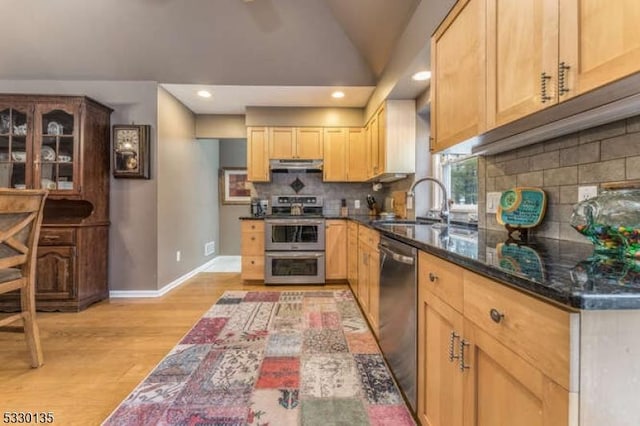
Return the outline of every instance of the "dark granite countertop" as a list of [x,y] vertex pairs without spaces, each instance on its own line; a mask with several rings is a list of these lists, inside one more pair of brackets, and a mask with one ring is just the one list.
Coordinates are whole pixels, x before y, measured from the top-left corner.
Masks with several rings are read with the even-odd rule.
[[589,244],[543,238],[532,239],[528,244],[508,242],[506,231],[478,230],[453,225],[449,229],[425,224],[396,224],[373,221],[368,217],[352,217],[350,219],[374,228],[387,236],[403,242],[468,269],[506,284],[535,294],[570,308],[583,310],[640,309],[640,264],[629,260],[607,258],[593,255],[593,246]]
[[[640,264],[630,260],[608,258],[593,255],[593,245],[581,243],[543,238],[535,238],[526,244],[509,242],[506,231],[497,231],[457,226],[452,226],[446,231],[439,227],[426,224],[402,224],[386,223],[366,215],[351,215],[347,217],[325,213],[326,219],[349,219],[373,228],[388,236],[475,272],[573,309],[591,310],[640,309]],[[265,218],[246,216],[239,220],[260,220]]]

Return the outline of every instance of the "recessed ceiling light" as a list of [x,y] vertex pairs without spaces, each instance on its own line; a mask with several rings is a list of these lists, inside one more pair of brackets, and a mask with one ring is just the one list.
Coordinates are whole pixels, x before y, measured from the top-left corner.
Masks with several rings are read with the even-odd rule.
[[340,91],[334,91],[331,96],[334,98],[343,98],[345,96],[344,92]]
[[210,92],[206,90],[201,90],[197,92],[197,95],[204,98],[210,98],[212,96]]
[[412,79],[418,81],[422,81],[430,79],[431,75],[431,72],[429,71],[422,71],[415,73],[412,77]]

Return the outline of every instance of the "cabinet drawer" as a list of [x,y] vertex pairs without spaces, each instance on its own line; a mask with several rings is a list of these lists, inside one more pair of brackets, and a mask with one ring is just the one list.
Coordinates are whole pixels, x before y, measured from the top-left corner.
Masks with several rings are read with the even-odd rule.
[[75,245],[75,229],[71,228],[48,228],[42,227],[40,233],[39,241],[39,245]]
[[513,289],[468,271],[464,271],[464,316],[477,325],[505,346],[519,355],[565,389],[570,390],[570,368],[571,350],[570,329],[573,315],[577,324],[577,315],[565,311]]
[[449,262],[445,261],[421,251],[419,252],[418,269],[419,273],[418,278],[420,287],[423,286],[459,312],[463,312],[463,269]]
[[249,232],[264,232],[265,227],[264,226],[264,221],[262,220],[245,220],[241,221],[241,231],[242,233]]
[[256,232],[246,232],[241,234],[241,251],[242,255],[259,256],[264,256],[264,233]]
[[359,225],[358,230],[358,236],[359,242],[366,244],[375,249],[377,249],[379,242],[379,233],[376,231],[363,225]]
[[241,278],[244,280],[264,280],[264,264],[265,260],[264,256],[247,256],[243,255],[241,263]]

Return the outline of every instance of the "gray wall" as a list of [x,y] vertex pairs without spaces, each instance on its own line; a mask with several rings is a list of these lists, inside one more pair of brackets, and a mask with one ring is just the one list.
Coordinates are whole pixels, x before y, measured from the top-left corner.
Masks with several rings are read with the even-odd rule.
[[16,80],[0,80],[0,93],[87,95],[114,109],[111,118],[111,124],[151,124],[151,180],[123,179],[111,179],[110,198],[109,279],[110,290],[155,290],[157,286],[157,213],[157,160],[156,156],[157,86],[156,82],[65,81]]
[[640,179],[640,116],[632,118],[612,123],[497,155],[481,157],[479,165],[479,214],[480,226],[496,229],[504,229],[496,223],[495,214],[486,213],[486,192],[503,191],[517,185],[542,187],[548,195],[548,207],[544,222],[535,232],[539,235],[564,240],[587,241],[569,225],[571,214],[578,197],[578,186],[589,185],[597,185],[608,182]]
[[[220,255],[240,255],[240,224],[239,217],[250,215],[250,205],[220,205]],[[247,163],[247,144],[246,139],[222,139],[219,141],[220,147],[220,167],[246,167]]]
[[[211,241],[219,241],[217,172],[219,165],[219,149],[217,140],[195,140],[195,116],[191,111],[165,90],[158,87],[158,201],[157,205],[158,223],[157,231],[158,241],[158,280],[157,287],[161,288],[177,278],[205,263],[214,256],[204,256],[204,243]],[[179,249],[181,253],[181,262],[176,261],[176,253]]]

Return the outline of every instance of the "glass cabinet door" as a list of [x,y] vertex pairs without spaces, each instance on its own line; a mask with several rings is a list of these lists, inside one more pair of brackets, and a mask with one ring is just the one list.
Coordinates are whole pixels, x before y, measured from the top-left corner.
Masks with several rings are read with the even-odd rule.
[[30,126],[32,108],[28,105],[4,105],[0,104],[0,187],[5,188],[11,188],[24,189],[30,186],[31,182],[30,169],[26,167],[30,151],[30,141],[32,136]]
[[37,130],[34,143],[34,154],[37,166],[34,175],[34,187],[48,189],[52,191],[73,191],[76,186],[76,166],[74,160],[77,154],[78,126],[79,111],[77,107],[66,105],[39,105],[36,110],[35,125]]

